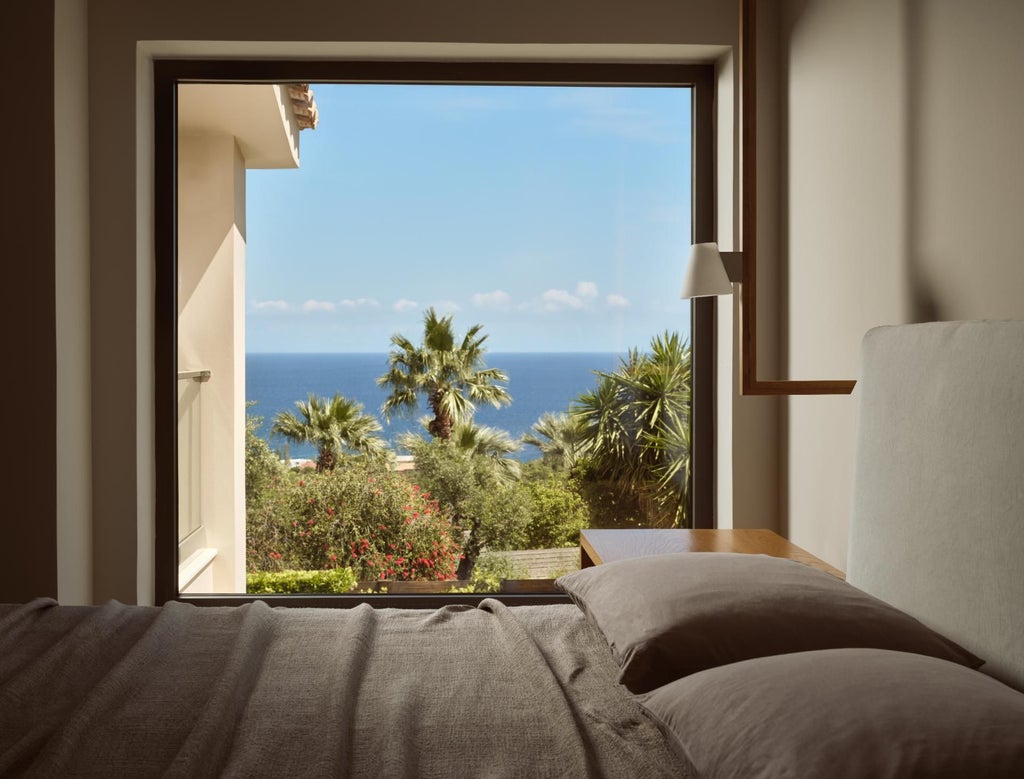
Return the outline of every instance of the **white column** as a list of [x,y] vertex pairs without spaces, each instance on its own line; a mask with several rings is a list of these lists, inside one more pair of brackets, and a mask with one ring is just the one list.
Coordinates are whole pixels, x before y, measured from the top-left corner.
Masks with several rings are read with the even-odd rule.
[[217,549],[209,572],[197,580],[221,593],[245,592],[244,415],[244,358],[245,162],[231,135],[184,134],[179,137],[178,294],[179,298],[178,347],[179,370],[210,370],[209,382],[179,381],[179,492],[180,562],[201,549]]

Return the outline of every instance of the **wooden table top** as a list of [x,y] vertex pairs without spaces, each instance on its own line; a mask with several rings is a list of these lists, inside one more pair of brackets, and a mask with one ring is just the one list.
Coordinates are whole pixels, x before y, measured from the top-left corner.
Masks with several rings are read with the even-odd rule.
[[601,564],[628,558],[680,552],[725,552],[763,554],[790,559],[812,566],[840,578],[845,578],[843,572],[788,541],[776,533],[766,529],[622,529],[587,529],[581,531],[580,540],[583,566]]

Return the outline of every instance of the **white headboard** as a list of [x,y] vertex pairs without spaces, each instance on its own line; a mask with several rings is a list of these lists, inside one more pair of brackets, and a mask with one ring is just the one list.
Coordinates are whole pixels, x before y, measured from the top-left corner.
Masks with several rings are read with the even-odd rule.
[[848,567],[849,582],[905,610],[987,660],[982,670],[1024,690],[1024,322],[952,322],[877,328],[864,337],[862,375],[858,384],[859,417]]

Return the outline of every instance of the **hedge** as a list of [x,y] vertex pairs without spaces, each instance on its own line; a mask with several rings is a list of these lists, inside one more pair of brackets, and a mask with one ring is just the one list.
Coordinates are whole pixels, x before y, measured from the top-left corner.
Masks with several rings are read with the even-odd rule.
[[350,591],[357,583],[356,576],[350,568],[336,568],[325,570],[293,570],[252,572],[247,574],[247,592],[251,594],[331,593],[342,593]]

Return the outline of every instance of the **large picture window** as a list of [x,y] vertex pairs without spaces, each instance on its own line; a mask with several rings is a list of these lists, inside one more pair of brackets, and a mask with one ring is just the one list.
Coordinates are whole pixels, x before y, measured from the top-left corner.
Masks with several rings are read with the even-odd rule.
[[412,606],[496,596],[515,603],[557,599],[551,580],[578,565],[580,528],[708,526],[710,515],[713,398],[710,301],[681,302],[675,292],[688,244],[712,238],[711,66],[452,63],[329,63],[157,61],[157,598],[220,604],[257,597],[295,604],[346,605],[364,600]]

